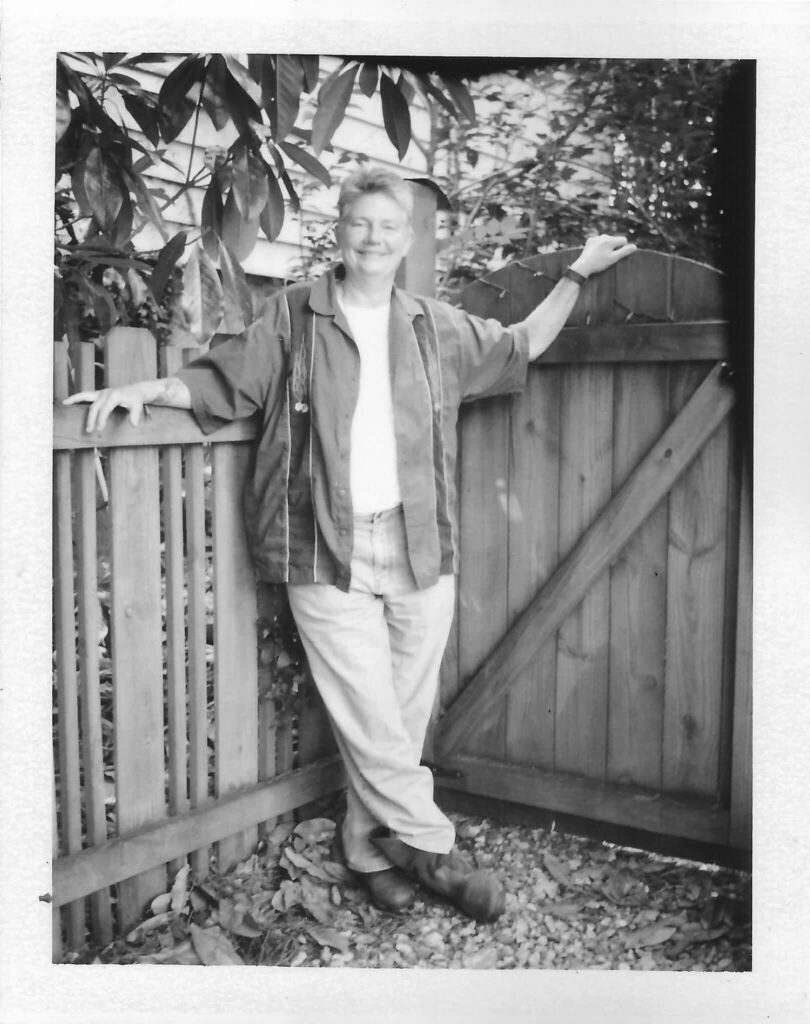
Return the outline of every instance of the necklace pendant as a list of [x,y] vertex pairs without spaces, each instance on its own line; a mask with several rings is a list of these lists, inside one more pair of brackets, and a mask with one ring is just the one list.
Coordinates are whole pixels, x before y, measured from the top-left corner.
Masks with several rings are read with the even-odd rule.
[[304,413],[308,411],[308,403],[301,401],[297,401],[294,406],[294,411]]

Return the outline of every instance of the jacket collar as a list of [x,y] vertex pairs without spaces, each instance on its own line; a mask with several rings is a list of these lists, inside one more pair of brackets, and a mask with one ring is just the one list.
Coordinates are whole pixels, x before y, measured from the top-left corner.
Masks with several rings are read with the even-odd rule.
[[[339,315],[340,311],[337,296],[337,284],[343,277],[345,272],[342,265],[338,265],[317,279],[313,284],[310,291],[309,300],[310,307],[315,313],[335,317]],[[406,292],[394,286],[392,290],[392,303],[398,304],[411,320],[416,316],[423,313],[421,306],[413,297]]]

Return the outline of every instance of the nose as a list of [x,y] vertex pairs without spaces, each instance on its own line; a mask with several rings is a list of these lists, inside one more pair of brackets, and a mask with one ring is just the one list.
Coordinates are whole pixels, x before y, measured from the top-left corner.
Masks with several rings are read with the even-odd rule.
[[369,221],[366,226],[366,242],[376,242],[381,236],[381,230],[378,224],[372,221]]

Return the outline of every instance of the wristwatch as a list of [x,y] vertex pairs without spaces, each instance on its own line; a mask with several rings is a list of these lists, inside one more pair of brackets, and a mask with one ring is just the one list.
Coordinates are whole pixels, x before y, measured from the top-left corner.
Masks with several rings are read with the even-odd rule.
[[587,280],[587,278],[569,266],[563,273],[561,277],[568,278],[580,286],[584,285]]

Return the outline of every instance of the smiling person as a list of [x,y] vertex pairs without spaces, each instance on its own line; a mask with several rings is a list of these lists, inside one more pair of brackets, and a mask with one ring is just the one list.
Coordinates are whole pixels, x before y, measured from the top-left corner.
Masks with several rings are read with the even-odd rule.
[[336,232],[343,264],[312,283],[297,283],[272,295],[261,318],[243,335],[225,341],[172,378],[73,396],[68,402],[90,401],[87,430],[100,432],[113,408],[125,407],[136,424],[146,403],[191,409],[203,431],[212,432],[233,419],[259,413],[261,426],[245,494],[245,520],[258,578],[287,585],[290,604],[316,684],[326,706],[347,772],[347,811],[341,833],[347,865],[363,878],[376,906],[400,913],[414,900],[417,882],[445,897],[477,920],[493,920],[504,910],[504,891],[495,877],[470,866],[455,848],[454,825],[434,802],[432,773],[419,763],[453,615],[454,575],[458,568],[455,480],[457,415],[461,402],[522,389],[528,363],[552,344],[573,308],[581,283],[636,250],[624,237],[593,236],[552,292],[525,320],[510,327],[469,315],[443,302],[409,295],[393,286],[397,268],[413,242],[409,185],[390,171],[371,168],[355,172],[341,188]]

